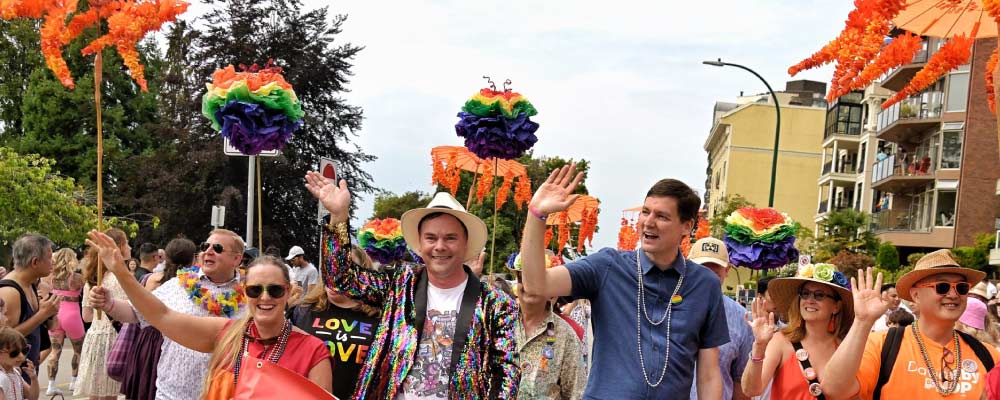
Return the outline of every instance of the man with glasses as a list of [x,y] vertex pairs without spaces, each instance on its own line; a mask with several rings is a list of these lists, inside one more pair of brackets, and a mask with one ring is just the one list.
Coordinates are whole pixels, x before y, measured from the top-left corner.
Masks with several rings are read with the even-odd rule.
[[830,398],[845,398],[856,395],[862,399],[896,398],[929,399],[959,398],[979,399],[986,387],[985,377],[1000,355],[997,350],[954,328],[966,307],[967,296],[971,287],[985,278],[985,273],[959,266],[948,249],[928,253],[918,261],[914,269],[900,278],[896,285],[900,298],[913,302],[921,317],[909,327],[896,327],[884,332],[869,333],[875,321],[888,309],[880,296],[881,274],[873,281],[871,268],[859,276],[854,288],[855,319],[850,331],[826,366],[822,390]]
[[[153,291],[154,295],[168,307],[176,311],[195,316],[220,316],[238,320],[247,310],[239,274],[237,270],[244,253],[244,242],[236,233],[222,228],[211,231],[209,238],[200,246],[202,265],[178,270],[177,275]],[[204,378],[207,371],[210,354],[194,351],[164,337],[156,377],[156,400],[186,400],[199,398]],[[107,315],[116,320],[129,323],[141,323],[142,327],[150,325],[127,301],[114,301],[102,287],[93,287],[90,293],[92,306],[104,310]]]

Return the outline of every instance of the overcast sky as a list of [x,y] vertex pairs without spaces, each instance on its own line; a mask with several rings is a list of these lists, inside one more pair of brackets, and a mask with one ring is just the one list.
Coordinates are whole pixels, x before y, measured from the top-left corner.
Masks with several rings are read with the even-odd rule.
[[[411,190],[432,191],[430,149],[435,146],[464,144],[454,133],[455,115],[468,97],[484,86],[483,74],[499,83],[507,79],[539,109],[533,120],[541,124],[534,154],[588,160],[593,163],[586,183],[591,193],[602,201],[596,247],[615,246],[622,209],[640,205],[649,186],[660,178],[674,177],[703,193],[707,162],[703,144],[709,131],[714,101],[732,101],[740,92],[755,93],[767,91],[757,79],[741,69],[704,66],[700,61],[719,58],[751,67],[764,76],[775,90],[783,90],[789,67],[818,49],[839,32],[853,3],[845,0],[581,1],[438,1],[304,0],[308,8],[328,6],[331,14],[348,14],[340,39],[366,48],[355,59],[348,100],[364,109],[365,122],[358,141],[364,150],[380,158],[368,166],[378,187],[398,193]],[[795,79],[830,80],[830,67],[797,75]],[[371,216],[372,198],[361,203],[360,218]],[[206,6],[198,4],[190,12],[196,15]]]

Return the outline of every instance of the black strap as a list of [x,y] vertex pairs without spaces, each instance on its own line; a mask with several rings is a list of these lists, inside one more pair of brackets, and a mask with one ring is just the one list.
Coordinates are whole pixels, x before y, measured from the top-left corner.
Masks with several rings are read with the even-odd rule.
[[965,332],[959,330],[955,330],[959,335],[973,350],[976,356],[985,367],[985,372],[988,373],[994,366],[994,361],[992,355],[982,343],[982,342],[971,335]]
[[[461,355],[464,353],[468,338],[467,334],[473,318],[475,309],[480,297],[481,283],[471,272],[468,267],[463,266],[468,276],[468,280],[465,287],[453,335],[454,340],[449,369],[449,376],[453,376]],[[416,285],[414,295],[414,324],[419,336],[423,333],[423,327],[426,321],[428,280],[426,267],[417,274]]]
[[30,304],[24,291],[18,283],[9,279],[0,280],[0,288],[5,287],[10,287],[15,288],[19,294],[21,304],[18,324],[22,323],[33,315]]
[[879,374],[878,380],[875,386],[872,399],[876,400],[880,399],[882,389],[889,379],[894,365],[898,355],[905,331],[905,327],[893,327],[888,330],[885,340],[882,346]]
[[[811,364],[808,358],[804,360],[799,360],[800,365],[803,371],[812,368]],[[793,348],[796,352],[803,349],[803,348],[800,342],[792,342]],[[808,378],[804,378],[809,382],[810,386],[814,384],[819,384],[818,379],[818,373],[815,378],[810,379]],[[821,394],[815,397],[820,400],[825,400],[825,395]],[[798,359],[797,354],[795,359]]]

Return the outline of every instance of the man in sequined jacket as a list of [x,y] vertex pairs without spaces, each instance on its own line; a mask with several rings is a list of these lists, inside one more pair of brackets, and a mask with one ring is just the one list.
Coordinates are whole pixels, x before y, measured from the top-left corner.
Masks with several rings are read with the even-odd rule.
[[426,208],[410,210],[402,216],[402,231],[407,244],[418,252],[425,263],[383,272],[364,269],[351,262],[347,225],[350,195],[345,182],[333,184],[314,171],[306,175],[306,187],[330,213],[330,222],[324,235],[322,269],[324,281],[328,286],[357,300],[383,309],[383,316],[357,383],[354,399],[416,400],[446,398],[451,399],[516,399],[520,376],[514,333],[518,312],[517,304],[506,294],[490,285],[483,285],[464,262],[478,257],[486,242],[486,226],[479,218],[469,213],[448,193],[438,193]]

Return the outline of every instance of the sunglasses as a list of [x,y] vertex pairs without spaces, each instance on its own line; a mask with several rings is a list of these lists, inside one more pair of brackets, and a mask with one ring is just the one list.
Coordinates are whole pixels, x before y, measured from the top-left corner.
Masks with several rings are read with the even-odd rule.
[[8,354],[10,358],[15,358],[22,354],[26,355],[27,356],[30,351],[32,345],[28,344],[25,349],[19,348],[11,350]]
[[934,282],[915,285],[915,287],[920,288],[933,287],[938,295],[947,295],[953,287],[958,295],[967,295],[971,289],[971,285],[967,282],[946,282],[943,281],[939,282]]
[[216,243],[203,242],[199,248],[201,252],[206,252],[210,247],[216,254],[221,254],[225,251],[223,245]]
[[799,298],[802,300],[806,300],[813,299],[816,301],[822,301],[828,298],[835,301],[839,300],[839,296],[835,294],[829,294],[819,290],[815,291],[810,291],[807,289],[801,289],[798,294]]
[[258,298],[266,291],[271,298],[281,298],[287,293],[287,285],[247,285],[245,288],[245,294],[251,298]]

